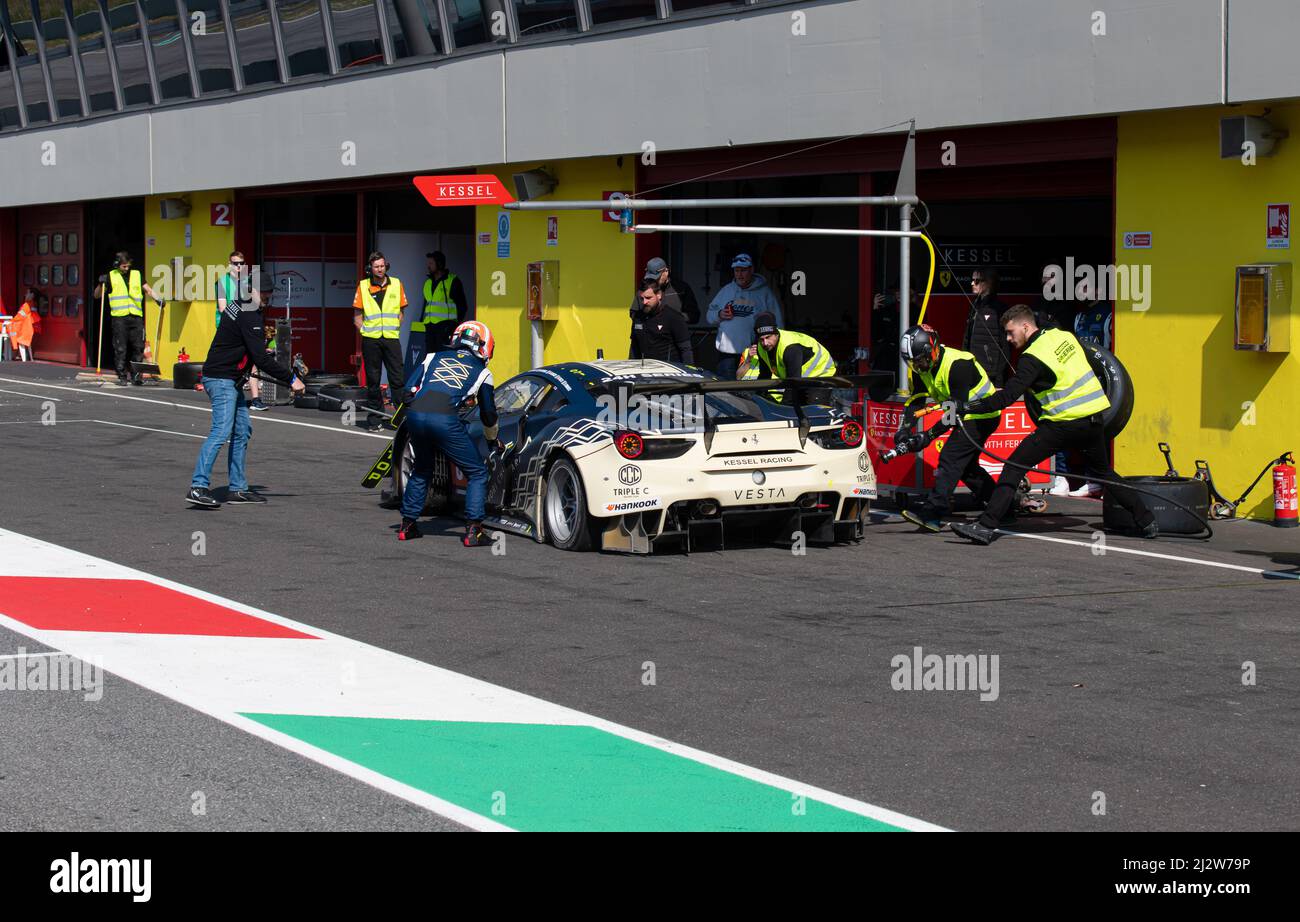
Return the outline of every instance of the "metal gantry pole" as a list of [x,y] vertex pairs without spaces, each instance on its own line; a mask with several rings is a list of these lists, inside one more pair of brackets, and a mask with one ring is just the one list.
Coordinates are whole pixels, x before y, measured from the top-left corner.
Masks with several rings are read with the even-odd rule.
[[833,206],[864,205],[897,206],[919,204],[917,196],[889,196],[791,197],[761,198],[699,199],[640,199],[632,198],[600,200],[512,202],[502,205],[506,210],[606,210],[610,211],[633,210],[666,210],[720,208]]
[[[900,241],[899,276],[899,340],[910,325],[910,216],[911,205],[902,205],[900,209],[900,229],[902,236]],[[897,394],[906,395],[910,393],[910,383],[906,361],[899,350],[898,363]]]

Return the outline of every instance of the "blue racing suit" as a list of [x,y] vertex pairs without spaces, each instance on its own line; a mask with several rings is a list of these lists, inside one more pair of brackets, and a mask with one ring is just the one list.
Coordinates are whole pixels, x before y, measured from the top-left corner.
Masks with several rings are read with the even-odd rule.
[[466,499],[466,518],[471,522],[482,522],[489,470],[458,413],[469,397],[476,397],[486,440],[491,443],[497,436],[498,414],[494,403],[492,374],[482,359],[466,349],[445,349],[425,356],[423,362],[410,370],[403,397],[407,407],[405,422],[414,451],[414,468],[404,491],[401,511],[404,519],[417,519],[423,510],[437,452],[441,451],[462,470],[468,479]]

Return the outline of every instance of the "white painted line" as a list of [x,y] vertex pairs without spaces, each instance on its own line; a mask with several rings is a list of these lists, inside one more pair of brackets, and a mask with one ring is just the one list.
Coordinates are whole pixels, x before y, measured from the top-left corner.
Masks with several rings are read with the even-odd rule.
[[208,436],[170,430],[126,424],[117,422],[95,419],[89,421],[111,426],[168,434],[203,440]]
[[[1300,575],[1283,571],[1271,570],[1196,558],[1153,552],[1118,546],[1108,541],[1105,547],[1106,554],[1114,552],[1204,566],[1264,575],[1271,578],[1300,580]],[[1056,543],[1073,545],[1095,551],[1098,546],[1094,543],[1037,534],[1016,532],[998,528],[1000,534]]]
[[[47,388],[75,393],[81,395],[101,396],[152,404],[174,408],[194,410],[211,413],[211,408],[200,405],[161,400],[80,388],[47,384],[24,379],[11,379],[0,377],[0,381]],[[279,419],[250,413],[250,418],[258,422],[275,423],[317,429],[330,432],[365,437],[392,440],[390,435],[357,431],[347,428],[321,425],[292,420]]]
[[56,398],[45,395],[40,395],[30,394],[4,389],[0,389],[0,393],[4,393],[32,398],[42,400],[50,400],[56,402],[62,402],[63,398]]
[[503,828],[487,818],[445,802],[240,716],[239,712],[466,720],[587,726],[895,826],[916,831],[946,831],[942,827],[670,741],[545,700],[455,672],[134,569],[0,528],[0,575],[142,580],[297,630],[317,639],[233,638],[40,630],[0,613],[0,626],[81,658],[102,657],[103,670],[473,828]]

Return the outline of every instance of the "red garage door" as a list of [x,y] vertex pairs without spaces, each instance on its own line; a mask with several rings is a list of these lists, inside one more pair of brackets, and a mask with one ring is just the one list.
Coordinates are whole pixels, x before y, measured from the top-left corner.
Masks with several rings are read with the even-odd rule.
[[18,272],[22,289],[33,285],[42,295],[38,311],[42,317],[41,333],[33,341],[34,358],[83,365],[85,360],[85,297],[83,244],[84,230],[81,205],[63,205],[23,209],[19,212],[18,227],[20,242]]

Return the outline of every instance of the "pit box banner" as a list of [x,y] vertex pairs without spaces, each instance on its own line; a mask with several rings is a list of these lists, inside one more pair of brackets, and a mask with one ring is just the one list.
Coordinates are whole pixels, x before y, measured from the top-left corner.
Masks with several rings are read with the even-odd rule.
[[[920,455],[908,454],[886,463],[880,462],[879,455],[894,446],[894,436],[901,422],[905,406],[901,403],[868,401],[866,406],[868,444],[880,487],[929,488],[933,486],[935,472],[942,447],[952,438],[963,438],[959,432],[951,431],[929,445]],[[1018,402],[1004,410],[1000,426],[985,443],[986,449],[1006,458],[1035,428],[1023,402]],[[1033,486],[1047,486],[1052,476],[1052,460],[1048,459],[1028,473],[1029,481]],[[980,465],[996,479],[1001,473],[1003,464],[982,454]],[[926,432],[941,422],[942,414],[935,413],[922,419]],[[916,479],[918,462],[921,466],[921,480]]]

